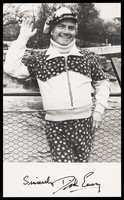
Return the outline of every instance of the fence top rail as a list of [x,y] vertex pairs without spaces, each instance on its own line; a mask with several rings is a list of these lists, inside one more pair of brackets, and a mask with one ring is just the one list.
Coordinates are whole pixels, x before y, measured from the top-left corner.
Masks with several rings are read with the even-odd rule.
[[[40,92],[34,92],[30,93],[26,92],[28,93],[25,92],[23,93],[4,93],[3,96],[41,96]],[[110,96],[121,96],[121,93],[111,93]],[[92,95],[93,97],[93,92]]]
[[121,45],[116,45],[114,46],[107,46],[93,47],[83,48],[86,49],[90,49],[88,50],[92,51],[97,54],[102,55],[112,54],[121,53]]

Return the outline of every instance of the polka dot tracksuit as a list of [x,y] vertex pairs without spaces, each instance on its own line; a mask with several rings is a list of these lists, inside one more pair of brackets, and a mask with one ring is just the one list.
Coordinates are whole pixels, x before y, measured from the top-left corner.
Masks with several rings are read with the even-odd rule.
[[[91,150],[94,136],[91,130],[92,128],[92,116],[85,118],[72,120],[52,121],[46,120],[46,133],[51,152],[52,156],[53,162],[88,162],[90,155]],[[65,66],[65,60],[64,56],[55,57],[51,59],[47,60],[47,56],[43,53],[34,53],[33,58],[29,59],[27,63],[24,63],[28,68],[30,74],[43,82],[45,82],[53,77],[55,77],[62,73],[66,71]],[[68,71],[71,71],[82,74],[92,79],[92,83],[99,81],[105,80],[106,77],[98,63],[96,58],[93,53],[84,50],[82,53],[82,56],[69,55],[67,61]]]
[[[13,77],[22,78],[27,78],[31,77],[33,81],[37,80],[38,85],[42,98],[43,107],[46,112],[46,135],[51,149],[52,157],[54,162],[88,162],[92,146],[94,136],[91,130],[92,128],[92,122],[91,111],[92,107],[91,90],[91,83],[94,87],[95,91],[95,99],[96,103],[95,110],[99,112],[101,105],[102,109],[105,107],[108,99],[109,84],[106,82],[107,78],[99,64],[98,56],[86,49],[81,49],[77,48],[75,44],[75,40],[65,48],[51,40],[51,44],[49,49],[44,51],[38,50],[31,50],[31,51],[27,49],[27,53],[24,54],[25,48],[24,41],[21,42],[17,39],[12,45],[9,50],[9,54],[7,56],[7,60],[4,66],[4,71],[7,65],[7,73]],[[74,108],[77,112],[70,112],[68,111],[73,111]],[[66,48],[70,48],[70,50],[68,52]],[[78,113],[79,109],[79,108],[83,109]],[[19,69],[17,66],[20,62]],[[62,112],[60,112],[64,110],[68,112]],[[53,111],[51,115],[50,111]],[[88,109],[88,115],[87,112],[87,107]],[[57,116],[57,111],[59,116]],[[48,119],[48,114],[50,116]]]
[[53,121],[47,121],[46,124],[46,133],[47,137],[50,147],[53,161],[56,162],[88,162],[90,155],[92,145],[93,141],[93,134],[91,130],[91,127],[92,121],[90,116],[89,118],[72,120],[62,121],[55,122]]

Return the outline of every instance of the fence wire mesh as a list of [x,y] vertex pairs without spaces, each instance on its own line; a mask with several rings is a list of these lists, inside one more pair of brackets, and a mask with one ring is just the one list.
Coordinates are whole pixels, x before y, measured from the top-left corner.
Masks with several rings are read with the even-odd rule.
[[[47,141],[45,133],[45,128],[44,111],[37,112],[39,111],[25,111],[12,112],[8,111],[3,113],[3,161],[6,162],[52,162],[50,150]],[[94,143],[92,149],[90,160],[89,162],[121,162],[121,110],[117,109],[111,110],[110,109],[105,111],[102,123],[99,130],[95,134]]]

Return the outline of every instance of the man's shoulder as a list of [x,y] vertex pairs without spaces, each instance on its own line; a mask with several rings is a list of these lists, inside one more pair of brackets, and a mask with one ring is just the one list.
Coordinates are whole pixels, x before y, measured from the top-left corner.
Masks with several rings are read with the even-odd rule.
[[48,49],[27,49],[27,51],[30,55],[34,56],[32,55],[45,55],[45,54],[47,50]]
[[80,53],[83,55],[90,55],[88,56],[92,55],[94,55],[96,54],[92,51],[86,48],[79,48]]
[[27,48],[24,55],[24,59],[34,59],[38,57],[43,58],[47,50],[48,49],[29,49]]

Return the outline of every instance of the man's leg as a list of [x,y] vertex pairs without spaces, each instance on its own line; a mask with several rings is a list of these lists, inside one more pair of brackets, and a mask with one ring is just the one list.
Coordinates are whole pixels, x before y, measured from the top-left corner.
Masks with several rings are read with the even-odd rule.
[[58,122],[48,121],[46,123],[46,133],[52,156],[53,161],[56,162],[71,162],[75,161],[73,159],[74,157],[73,152],[71,147],[70,138],[70,132],[68,127],[72,127],[70,126],[69,125],[69,120],[67,121],[62,121]]
[[92,120],[90,116],[89,118],[83,119],[79,119],[75,125],[75,129],[74,146],[75,162],[88,162],[88,159],[89,161],[92,146],[94,137],[94,135],[91,130],[92,126]]

